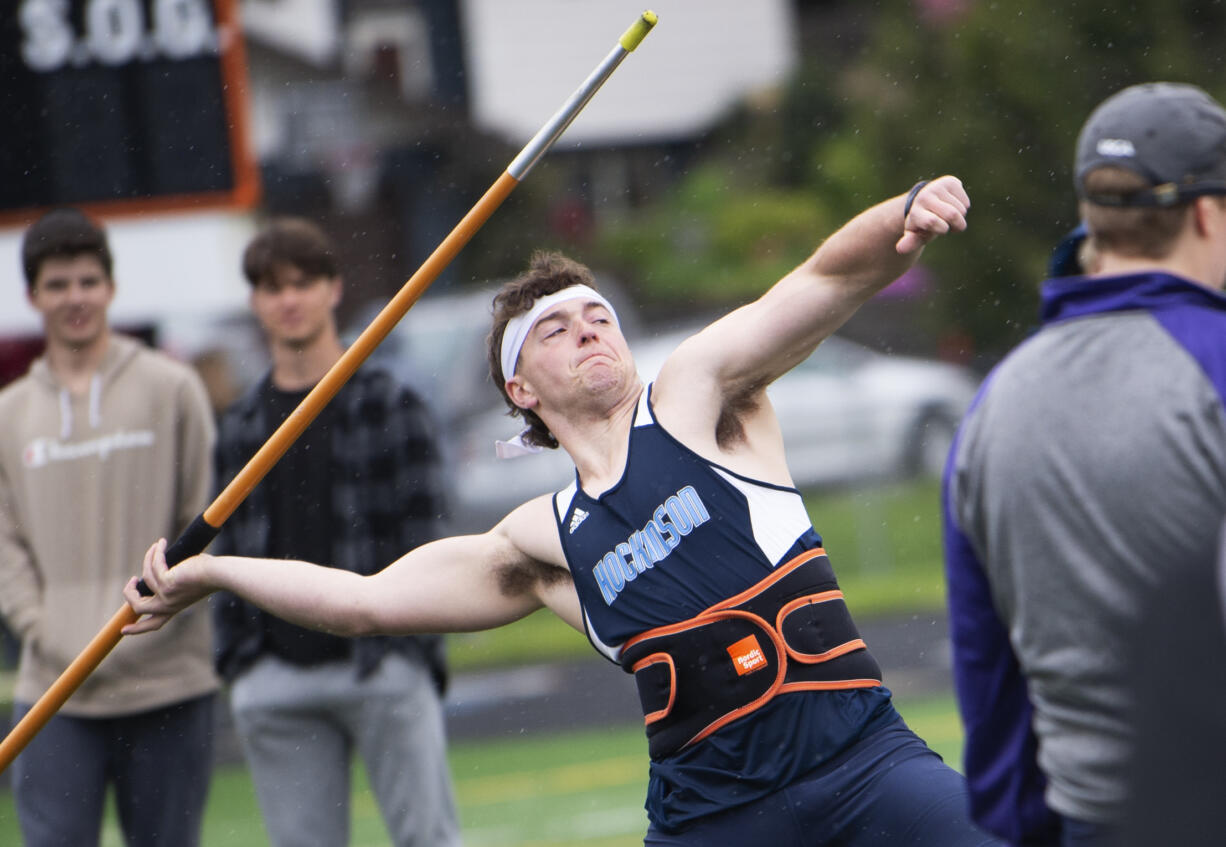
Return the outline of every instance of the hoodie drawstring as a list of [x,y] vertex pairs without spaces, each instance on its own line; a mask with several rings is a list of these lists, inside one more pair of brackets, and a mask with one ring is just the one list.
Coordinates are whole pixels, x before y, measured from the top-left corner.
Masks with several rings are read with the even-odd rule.
[[[100,374],[94,374],[91,378],[88,399],[88,422],[91,429],[98,429],[101,424],[101,415],[100,411],[102,380]],[[59,391],[60,419],[60,440],[65,441],[71,436],[73,428],[73,418],[71,396],[66,388]]]
[[60,417],[60,440],[64,441],[71,437],[73,421],[71,398],[68,390],[65,388],[60,390],[59,395]]
[[91,377],[89,396],[89,422],[91,429],[98,429],[101,424],[100,408],[102,381],[100,374],[96,373]]

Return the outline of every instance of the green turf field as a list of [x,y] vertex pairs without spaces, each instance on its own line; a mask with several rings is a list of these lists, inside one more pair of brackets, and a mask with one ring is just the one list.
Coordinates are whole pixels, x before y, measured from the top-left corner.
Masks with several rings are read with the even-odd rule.
[[[630,726],[619,730],[535,736],[507,741],[454,744],[450,756],[466,846],[478,847],[631,847],[640,843],[647,822],[642,808],[647,768],[646,744],[640,727]],[[242,766],[226,766],[217,771],[208,804],[203,843],[207,846],[258,847],[267,844],[249,780]],[[912,727],[952,764],[959,764],[962,732],[950,696],[941,696],[897,704]],[[379,814],[360,769],[355,769],[353,847],[374,847],[388,843]],[[0,845],[20,845],[10,794],[0,791]],[[113,819],[107,825],[103,847],[123,847]]]

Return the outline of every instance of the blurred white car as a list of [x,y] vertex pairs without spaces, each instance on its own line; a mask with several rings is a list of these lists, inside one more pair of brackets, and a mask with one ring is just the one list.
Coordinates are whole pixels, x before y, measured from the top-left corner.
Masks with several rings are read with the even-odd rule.
[[978,389],[979,378],[969,370],[943,362],[882,353],[834,335],[823,342],[811,356],[767,389],[782,426],[789,467],[796,485],[802,488],[874,477],[936,476],[941,473],[959,422]]
[[[779,419],[795,484],[804,489],[870,479],[939,474],[960,418],[974,396],[979,380],[972,371],[942,362],[880,353],[836,335],[823,342],[815,353],[767,389]],[[444,443],[450,469],[455,531],[485,530],[514,507],[536,495],[559,489],[573,479],[574,468],[561,450],[508,460],[496,459],[493,441],[513,437],[521,427],[519,418],[511,418],[486,372],[483,341],[489,321],[489,294],[447,296],[417,304],[377,356],[424,392],[443,424]],[[629,339],[643,381],[652,380],[669,353],[699,326]]]

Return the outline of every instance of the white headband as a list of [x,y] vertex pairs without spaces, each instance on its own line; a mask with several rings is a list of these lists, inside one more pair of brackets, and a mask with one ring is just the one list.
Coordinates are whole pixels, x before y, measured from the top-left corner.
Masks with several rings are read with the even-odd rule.
[[514,375],[521,349],[535,323],[548,310],[560,303],[575,299],[585,299],[600,304],[609,311],[615,326],[619,326],[617,315],[609,301],[591,287],[580,284],[565,288],[536,300],[532,308],[527,312],[512,318],[507,322],[502,338],[500,359],[504,381],[509,379]]

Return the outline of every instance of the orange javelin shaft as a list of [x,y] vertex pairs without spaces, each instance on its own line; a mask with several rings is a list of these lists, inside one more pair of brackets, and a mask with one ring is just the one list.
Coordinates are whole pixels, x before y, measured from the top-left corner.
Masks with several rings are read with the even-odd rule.
[[[204,550],[223,524],[402,317],[515,188],[563,132],[630,51],[634,50],[657,21],[654,13],[647,11],[625,32],[608,55],[564,105],[536,135],[389,302],[228,485],[167,551],[167,563],[173,565]],[[123,605],[0,744],[0,774],[5,770],[32,739],[120,641],[123,627],[137,619],[130,606]]]

